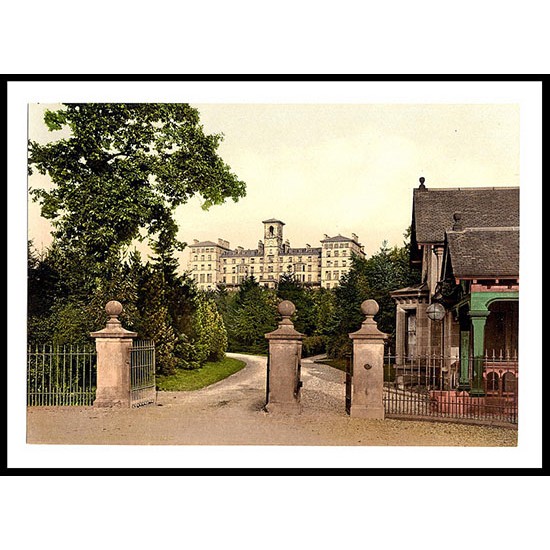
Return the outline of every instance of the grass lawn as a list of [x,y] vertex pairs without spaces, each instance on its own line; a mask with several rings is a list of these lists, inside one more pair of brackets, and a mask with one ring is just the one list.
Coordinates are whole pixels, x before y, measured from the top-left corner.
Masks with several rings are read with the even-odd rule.
[[245,362],[233,358],[225,357],[222,361],[216,362],[207,362],[200,369],[190,370],[178,369],[174,375],[168,376],[156,376],[156,383],[160,391],[188,391],[197,390],[222,380],[240,370],[245,366]]

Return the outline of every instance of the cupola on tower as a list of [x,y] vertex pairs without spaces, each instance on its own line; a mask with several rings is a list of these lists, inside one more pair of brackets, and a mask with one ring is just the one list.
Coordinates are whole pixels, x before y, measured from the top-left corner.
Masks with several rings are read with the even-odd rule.
[[284,222],[276,219],[269,219],[262,222],[264,225],[264,234],[265,254],[269,256],[277,256],[281,250],[283,241],[283,230]]

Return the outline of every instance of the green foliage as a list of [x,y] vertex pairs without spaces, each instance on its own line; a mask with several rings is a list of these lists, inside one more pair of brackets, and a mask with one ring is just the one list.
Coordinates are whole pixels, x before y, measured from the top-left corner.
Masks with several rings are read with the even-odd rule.
[[304,285],[303,283],[297,280],[293,274],[284,274],[280,279],[277,285],[277,297],[281,300],[289,300],[293,302],[296,308],[296,311],[292,319],[296,330],[306,335],[312,335],[316,328],[316,302],[315,298],[316,290]]
[[226,310],[225,326],[227,327],[229,348],[232,351],[243,351],[263,353],[267,351],[267,342],[264,335],[277,327],[278,314],[277,309],[277,297],[273,291],[262,286],[252,277],[244,279],[237,292],[226,297],[225,312]]
[[167,376],[158,376],[156,382],[160,391],[193,391],[207,386],[224,379],[240,370],[246,366],[245,362],[234,358],[226,357],[218,362],[207,362],[198,369],[192,370],[188,370],[178,369],[173,375]]
[[320,287],[315,294],[315,334],[327,336],[336,332],[338,325],[338,319],[336,315],[336,297],[334,291]]
[[[178,241],[174,209],[194,196],[202,196],[204,208],[230,198],[236,201],[245,195],[245,186],[216,153],[223,136],[204,134],[198,111],[186,104],[152,104],[65,104],[61,110],[45,112],[44,122],[51,131],[69,129],[69,137],[42,145],[29,141],[29,175],[35,170],[49,176],[53,185],[51,189],[30,189],[31,197],[40,203],[42,216],[52,222],[54,242],[45,255],[39,257],[29,244],[29,299],[28,326],[29,342],[77,343],[106,324],[105,305],[109,300],[119,300],[125,308],[120,320],[126,328],[137,331],[140,337],[155,340],[157,371],[164,374],[174,373],[177,367],[199,367],[208,359],[223,357],[227,343],[225,328],[213,301],[201,299],[193,281],[185,274],[179,276],[176,255],[186,245]],[[154,255],[151,262],[144,264],[138,253],[128,253],[131,242],[147,239]]]
[[53,305],[56,298],[60,275],[54,262],[49,254],[39,256],[33,247],[32,241],[28,241],[27,269],[28,277],[28,318],[42,317],[48,314]]
[[[112,104],[65,104],[61,110],[46,112],[44,121],[50,130],[70,129],[70,137],[42,145],[29,141],[29,174],[34,170],[51,177],[53,189],[31,189],[31,196],[41,204],[42,216],[50,220],[54,228],[54,237],[64,252],[71,266],[80,265],[80,270],[72,276],[100,277],[104,263],[110,258],[115,258],[135,239],[143,239],[143,234],[157,243],[157,253],[166,260],[163,242],[170,248],[181,246],[175,239],[174,209],[196,195],[203,197],[205,206],[223,203],[228,197],[236,201],[245,194],[245,186],[216,153],[222,135],[206,135],[200,124],[198,111],[187,104]],[[84,284],[84,294],[90,289]]]
[[171,324],[166,304],[164,275],[161,270],[157,269],[146,274],[142,283],[140,297],[138,305],[141,314],[137,329],[140,338],[155,340],[155,357],[157,373],[167,375],[174,374],[176,367],[175,349],[177,337]]
[[367,259],[360,258],[355,255],[352,259],[352,266],[349,272],[341,278],[339,286],[334,289],[335,305],[333,316],[335,323],[330,335],[327,352],[332,357],[342,357],[351,350],[351,345],[347,334],[358,330],[364,318],[360,309],[361,303],[368,298],[376,300],[380,308],[378,314],[374,318],[380,330],[390,335],[390,345],[395,335],[395,304],[389,294],[394,290],[420,282],[420,275],[417,270],[411,268],[409,261],[409,246],[406,242],[403,247],[388,248],[384,241],[379,252]]
[[326,353],[327,343],[327,336],[321,336],[317,335],[315,336],[308,336],[303,339],[302,344],[302,357],[309,357]]
[[224,358],[227,347],[227,334],[222,317],[218,311],[215,302],[210,298],[203,294],[198,297],[197,307],[194,313],[193,320],[193,329],[195,353],[195,361],[200,365],[207,361],[219,361]]

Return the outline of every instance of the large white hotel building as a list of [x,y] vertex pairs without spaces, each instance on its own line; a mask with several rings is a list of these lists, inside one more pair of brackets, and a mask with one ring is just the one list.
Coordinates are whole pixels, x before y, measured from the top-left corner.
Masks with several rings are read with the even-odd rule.
[[284,222],[276,219],[269,219],[262,222],[264,226],[264,241],[260,240],[256,249],[245,249],[239,246],[232,250],[228,241],[219,238],[216,242],[195,240],[190,246],[190,257],[188,267],[200,290],[214,290],[218,284],[231,288],[238,286],[245,277],[253,276],[263,286],[274,288],[283,274],[293,274],[296,279],[306,285],[329,288],[338,285],[341,277],[349,271],[352,255],[365,256],[364,248],[358,240],[358,236],[352,233],[351,238],[339,235],[334,237],[325,236],[320,242],[322,247],[313,247],[307,243],[304,248],[292,248],[288,240],[283,241],[283,232]]

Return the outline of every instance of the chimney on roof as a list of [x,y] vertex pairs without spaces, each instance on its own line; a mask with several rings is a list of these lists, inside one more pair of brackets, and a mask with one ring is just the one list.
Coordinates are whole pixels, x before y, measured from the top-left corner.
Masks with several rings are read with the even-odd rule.
[[453,231],[461,231],[463,230],[462,217],[462,213],[460,212],[456,212],[453,214],[453,218],[454,222],[452,228]]
[[193,239],[193,243],[196,244],[200,243],[199,242],[199,240],[197,239]]
[[358,238],[357,234],[353,233],[352,234],[352,239],[356,242],[358,242]]
[[420,177],[419,180],[420,183],[419,188],[420,189],[424,190],[427,189],[425,185],[425,179],[424,177]]
[[326,234],[324,234],[324,239],[328,239],[330,237]]

